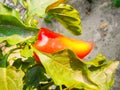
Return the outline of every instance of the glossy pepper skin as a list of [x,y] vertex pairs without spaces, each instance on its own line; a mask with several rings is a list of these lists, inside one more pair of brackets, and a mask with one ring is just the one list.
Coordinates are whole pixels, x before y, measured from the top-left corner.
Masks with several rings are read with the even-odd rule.
[[[91,42],[85,42],[87,41],[73,39],[62,35],[54,32],[46,28],[40,28],[40,32],[39,30],[37,41],[34,43],[34,47],[38,50],[46,53],[53,53],[67,48],[72,50],[80,59],[83,59],[85,56],[89,54],[93,47],[93,43]],[[34,58],[35,57],[37,61],[39,61],[37,55],[35,54]]]

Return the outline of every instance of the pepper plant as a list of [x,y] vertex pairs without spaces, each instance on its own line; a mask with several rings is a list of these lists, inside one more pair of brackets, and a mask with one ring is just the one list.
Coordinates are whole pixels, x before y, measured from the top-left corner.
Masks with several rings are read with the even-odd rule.
[[120,7],[120,0],[113,0],[112,5],[114,7]]
[[[4,3],[0,3],[0,90],[110,90],[114,83],[114,74],[117,67],[120,61],[112,60],[107,60],[103,55],[99,54],[93,59],[88,61],[84,61],[83,56],[78,56],[84,54],[86,49],[86,44],[82,44],[78,45],[74,43],[80,42],[57,33],[50,31],[39,34],[39,28],[43,29],[41,25],[41,27],[37,27],[38,22],[34,19],[37,17],[43,20],[48,15],[55,19],[59,22],[69,31],[75,35],[81,35],[81,27],[80,25],[81,21],[79,16],[79,12],[73,7],[67,4],[66,5],[66,0],[13,0],[15,6],[19,4],[22,5],[25,10],[26,11],[22,14],[15,9],[10,7],[9,5],[5,5]],[[35,45],[37,40],[41,40],[41,37],[43,39],[37,47]],[[39,45],[45,45],[49,38],[50,42],[44,47],[39,47]],[[60,47],[51,47],[58,45],[65,47],[61,49],[57,49]],[[52,52],[51,48],[55,50]],[[57,42],[61,40],[61,43]],[[46,39],[42,37],[47,37]],[[90,52],[92,48],[88,51]],[[87,52],[85,56],[88,54]],[[60,38],[54,38],[59,37]],[[36,59],[37,56],[37,61]]]

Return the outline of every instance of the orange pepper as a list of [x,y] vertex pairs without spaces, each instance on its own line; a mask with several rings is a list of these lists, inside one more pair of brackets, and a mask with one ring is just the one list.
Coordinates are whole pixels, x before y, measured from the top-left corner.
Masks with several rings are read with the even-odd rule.
[[[88,42],[81,40],[73,39],[60,34],[54,32],[46,28],[40,28],[40,32],[39,30],[37,41],[34,43],[34,47],[38,50],[46,53],[54,53],[61,50],[68,49],[72,50],[80,59],[82,59],[87,55],[89,54],[93,47],[93,42]],[[36,54],[35,54],[34,58],[35,57],[37,61],[41,61],[40,60],[37,56]]]

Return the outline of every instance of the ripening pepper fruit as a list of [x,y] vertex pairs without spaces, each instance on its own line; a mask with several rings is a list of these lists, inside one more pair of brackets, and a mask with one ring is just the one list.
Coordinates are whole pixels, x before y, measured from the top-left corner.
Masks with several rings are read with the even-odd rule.
[[[54,32],[46,28],[40,28],[40,32],[39,30],[37,41],[34,43],[34,47],[38,50],[46,53],[53,53],[67,48],[72,50],[80,59],[82,59],[87,55],[88,55],[90,51],[91,51],[93,47],[93,43],[92,42],[88,42],[81,40],[73,39],[60,34]],[[36,61],[40,62],[40,61],[37,55],[34,53],[34,58],[35,56]]]

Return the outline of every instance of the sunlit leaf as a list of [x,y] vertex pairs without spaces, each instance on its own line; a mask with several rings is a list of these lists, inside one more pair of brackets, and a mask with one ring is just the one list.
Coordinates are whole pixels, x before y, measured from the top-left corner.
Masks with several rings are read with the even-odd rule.
[[21,56],[28,58],[28,57],[32,57],[33,55],[33,49],[29,47],[31,46],[27,45],[22,49],[20,51]]
[[26,1],[27,0],[19,0],[19,1],[22,6],[27,7],[25,5]]
[[[90,61],[93,63],[89,63],[82,61],[76,57],[76,55],[70,50],[65,50],[49,55],[38,52],[40,51],[35,51],[39,57],[41,61],[41,62],[45,68],[47,73],[53,80],[55,84],[61,86],[61,85],[65,85],[68,89],[77,88],[75,89],[92,90],[110,90],[110,89],[114,83],[114,74],[116,69],[119,64],[119,61],[111,61],[107,62],[104,56],[100,55],[98,55],[95,59],[95,60]],[[96,62],[94,61],[97,60]],[[103,63],[104,61],[104,65]]]
[[105,56],[101,55],[103,54],[98,54],[97,57],[90,61],[86,62],[86,63],[96,67],[100,66],[105,64],[106,60]]
[[4,68],[0,67],[0,90],[22,90],[23,86],[23,81],[22,81],[24,74],[21,70],[16,70],[16,69],[12,67]]
[[13,0],[14,4],[17,5],[18,1],[19,0]]
[[71,32],[76,35],[80,35],[81,33],[81,29],[82,31],[81,25],[80,27],[81,22],[80,18],[79,13],[76,9],[69,5],[63,4],[59,5],[59,6],[52,9],[50,9],[48,13],[52,14],[57,20]]
[[76,88],[90,90],[94,89],[97,90],[98,87],[87,77],[88,75],[88,70],[86,64],[78,59],[73,53],[73,52],[69,50],[66,50],[59,52],[52,55],[53,56],[48,56],[38,52],[40,54],[38,54],[42,63],[44,66],[46,70],[46,71],[48,74],[53,80],[55,84],[60,86],[63,85],[67,86],[67,88],[72,89],[72,88]]
[[99,85],[100,90],[110,90],[112,86],[114,83],[114,77],[115,71],[117,68],[119,64],[119,61],[112,61],[108,62],[106,65],[96,68],[92,68],[91,71],[92,71],[89,77],[90,77],[92,81],[93,81],[98,85]]
[[68,0],[58,0],[58,1],[54,3],[47,7],[46,12],[47,12],[51,9],[58,6],[58,5],[67,1]]

